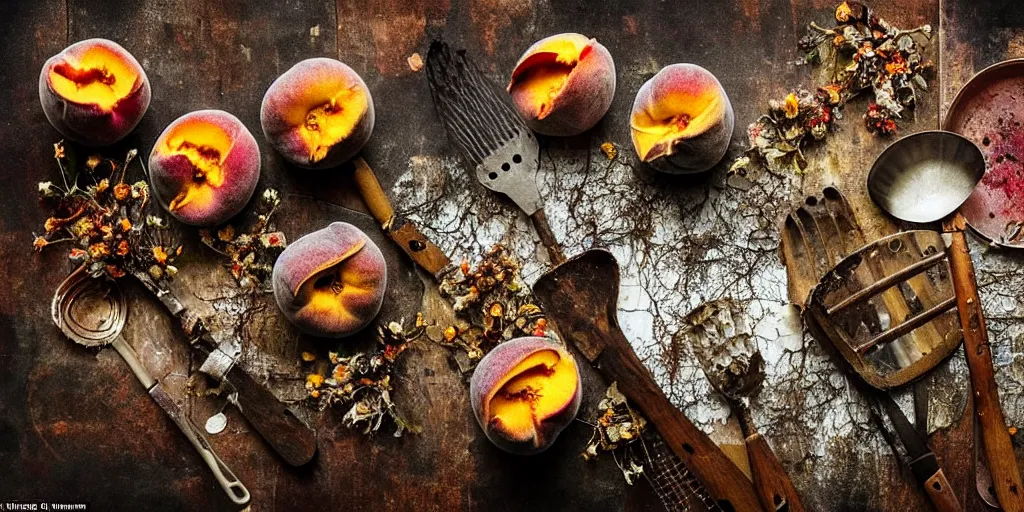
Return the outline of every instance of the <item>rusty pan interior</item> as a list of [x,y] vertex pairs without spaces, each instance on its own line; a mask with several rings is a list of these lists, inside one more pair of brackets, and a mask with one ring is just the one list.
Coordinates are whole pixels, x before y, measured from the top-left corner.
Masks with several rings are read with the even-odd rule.
[[1024,153],[1024,59],[1014,59],[997,63],[981,71],[963,86],[955,97],[944,120],[943,129],[963,135],[981,148],[987,164],[986,174],[961,209],[973,231],[989,242],[999,246],[1021,248],[1024,244]]

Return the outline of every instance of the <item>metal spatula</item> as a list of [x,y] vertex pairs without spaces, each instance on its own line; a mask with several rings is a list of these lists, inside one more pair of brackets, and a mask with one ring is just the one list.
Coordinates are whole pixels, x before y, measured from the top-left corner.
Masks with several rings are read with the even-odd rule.
[[431,44],[427,60],[427,74],[434,104],[451,141],[459,147],[467,160],[474,165],[477,179],[488,189],[505,194],[530,217],[553,264],[564,263],[565,258],[548,224],[536,182],[536,173],[539,166],[539,148],[535,136],[518,115],[495,91],[494,86],[467,57],[464,50],[453,53],[445,42],[435,41]]

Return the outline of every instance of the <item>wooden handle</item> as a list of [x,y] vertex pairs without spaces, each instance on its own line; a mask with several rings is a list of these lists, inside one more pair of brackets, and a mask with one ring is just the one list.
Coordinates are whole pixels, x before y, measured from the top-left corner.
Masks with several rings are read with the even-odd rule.
[[925,489],[930,500],[937,512],[958,512],[962,511],[961,505],[954,493],[942,470],[941,469],[925,482]]
[[360,157],[355,160],[354,180],[361,196],[372,216],[382,225],[387,225],[394,216],[394,211],[376,176],[364,159]]
[[949,248],[950,264],[963,334],[963,340],[970,376],[976,413],[980,424],[987,462],[992,474],[995,491],[1001,506],[1008,512],[1024,512],[1024,488],[1012,444],[1000,404],[984,317],[982,313],[974,271],[964,230],[966,222],[960,213],[956,213],[946,226],[952,237]]
[[764,509],[768,511],[788,510],[790,512],[804,512],[805,510],[793,484],[780,462],[764,438],[759,433],[755,432],[745,439],[750,464],[753,483]]
[[441,273],[450,263],[449,258],[431,241],[418,230],[414,225],[403,218],[397,217],[375,174],[363,158],[356,158],[355,163],[354,180],[359,191],[371,214],[390,238],[418,265],[437,279]]
[[564,263],[566,259],[559,244],[550,228],[543,207],[532,214],[530,216],[534,226],[537,231],[543,245],[547,251],[551,260],[552,264],[556,266]]
[[709,437],[700,430],[676,407],[672,404],[636,355],[619,329],[615,329],[611,334],[616,346],[614,350],[606,350],[599,359],[600,370],[617,383],[620,390],[657,429],[671,449],[725,510],[746,511],[761,511],[761,505],[751,483],[739,469]]
[[237,399],[235,404],[253,427],[290,466],[301,466],[309,462],[317,451],[315,432],[302,423],[290,410],[267,389],[256,381],[236,364],[228,374],[227,381],[237,390]]

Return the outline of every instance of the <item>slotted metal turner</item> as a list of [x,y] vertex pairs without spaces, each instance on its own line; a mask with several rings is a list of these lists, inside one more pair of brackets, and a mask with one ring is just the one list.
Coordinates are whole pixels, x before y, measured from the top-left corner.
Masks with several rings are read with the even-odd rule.
[[536,137],[514,110],[496,92],[494,86],[466,55],[464,49],[453,53],[443,41],[433,41],[426,62],[428,79],[434,104],[451,141],[460,148],[465,158],[474,165],[476,177],[484,187],[506,195],[530,217],[553,264],[564,263],[565,258],[549,226],[536,182],[536,174],[539,167],[539,147]]

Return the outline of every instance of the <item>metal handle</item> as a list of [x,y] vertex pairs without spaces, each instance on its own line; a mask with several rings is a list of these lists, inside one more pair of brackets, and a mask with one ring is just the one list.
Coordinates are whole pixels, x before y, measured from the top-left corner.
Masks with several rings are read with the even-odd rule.
[[126,343],[122,337],[118,336],[113,342],[113,346],[131,368],[141,383],[145,385],[150,395],[174,422],[194,446],[213,473],[219,484],[234,504],[243,505],[248,504],[250,497],[249,491],[220,458],[216,454],[212,447],[195,424],[189,419],[160,385],[148,372],[141,363],[132,348]]

